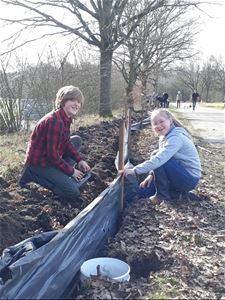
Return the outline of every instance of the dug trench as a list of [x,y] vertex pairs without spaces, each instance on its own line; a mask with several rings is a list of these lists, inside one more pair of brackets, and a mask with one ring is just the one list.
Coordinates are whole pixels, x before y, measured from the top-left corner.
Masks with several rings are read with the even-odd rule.
[[[202,146],[200,150],[203,169],[203,176],[196,190],[201,200],[197,202],[188,199],[175,203],[163,203],[158,206],[151,206],[147,198],[135,201],[124,209],[122,216],[121,225],[118,232],[108,243],[106,256],[119,258],[127,262],[131,267],[131,278],[129,282],[117,282],[104,278],[92,278],[86,287],[71,298],[76,299],[102,299],[173,298],[177,297],[190,299],[209,298],[220,299],[225,293],[223,281],[225,273],[224,262],[225,247],[224,238],[225,213],[222,171],[223,167],[221,163],[224,159],[223,148],[218,145],[209,145],[198,139],[197,143]],[[1,250],[37,233],[62,228],[107,187],[117,175],[114,161],[118,150],[118,137],[120,120],[115,120],[84,128],[80,127],[76,133],[80,135],[84,142],[82,149],[83,154],[91,166],[93,175],[91,180],[81,190],[83,202],[74,205],[57,201],[51,193],[35,185],[31,185],[30,190],[20,189],[17,183],[21,169],[15,170],[5,178],[1,178],[0,183],[1,187],[0,226]],[[157,147],[157,141],[149,127],[131,136],[131,162],[135,164],[147,159],[152,151]],[[201,150],[207,147],[208,151]],[[138,120],[135,116],[133,122]]]

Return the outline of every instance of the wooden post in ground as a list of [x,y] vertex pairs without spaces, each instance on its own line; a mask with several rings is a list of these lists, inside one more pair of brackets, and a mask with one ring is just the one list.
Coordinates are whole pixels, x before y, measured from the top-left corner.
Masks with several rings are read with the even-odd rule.
[[[124,139],[125,123],[123,119],[120,126],[119,135],[119,149],[118,166],[119,170],[123,170],[124,168]],[[121,187],[120,202],[119,204],[120,208],[120,212],[122,212],[124,207],[124,176],[121,176]]]
[[127,157],[129,161],[130,155],[130,149],[131,133],[131,111],[132,110],[128,109],[127,124],[127,131],[128,135],[127,146],[128,150],[127,148]]

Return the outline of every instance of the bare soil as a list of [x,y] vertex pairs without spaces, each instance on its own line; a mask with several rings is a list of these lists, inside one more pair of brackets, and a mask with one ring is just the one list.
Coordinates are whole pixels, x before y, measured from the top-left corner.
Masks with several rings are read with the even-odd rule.
[[103,122],[99,125],[94,125],[86,128],[80,127],[74,134],[78,134],[82,137],[83,143],[81,151],[82,155],[88,162],[92,170],[92,176],[88,182],[81,188],[83,203],[73,203],[75,204],[58,201],[51,192],[35,184],[30,183],[30,189],[21,189],[17,183],[23,166],[19,166],[17,170],[11,170],[11,174],[8,174],[7,178],[0,177],[0,254],[2,250],[38,233],[59,229],[63,228],[69,221],[76,217],[76,215],[100,194],[113,180],[116,176],[117,172],[114,161],[118,150],[118,137],[120,120],[116,119],[110,122]]
[[[224,145],[206,143],[204,140],[198,139],[196,143],[199,147],[203,170],[203,176],[196,190],[201,200],[193,201],[186,199],[172,203],[162,203],[157,206],[152,206],[147,199],[141,199],[133,203],[124,210],[120,229],[108,244],[108,256],[119,258],[129,263],[131,267],[131,278],[129,282],[118,282],[105,278],[92,278],[76,298],[81,299],[149,299],[164,298],[203,299],[221,299],[225,297],[224,281],[225,277],[225,221],[224,216],[225,212],[224,185]],[[17,183],[19,176],[20,169],[14,171],[11,177],[0,178],[0,251],[37,233],[62,228],[107,187],[110,182],[115,178],[117,173],[114,162],[118,148],[119,119],[86,128],[80,127],[77,133],[84,139],[84,144],[81,150],[92,167],[93,178],[82,189],[83,203],[73,205],[57,201],[50,192],[36,185],[31,185],[30,190],[20,188]],[[157,139],[152,135],[151,128],[141,130],[140,135],[132,135],[131,161],[136,164],[148,158],[150,154],[157,146]]]

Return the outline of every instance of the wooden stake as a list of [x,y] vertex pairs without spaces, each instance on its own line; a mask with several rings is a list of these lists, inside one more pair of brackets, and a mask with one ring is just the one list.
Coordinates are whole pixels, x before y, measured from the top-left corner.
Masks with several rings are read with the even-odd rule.
[[128,121],[127,130],[128,134],[127,149],[128,147],[127,151],[128,161],[130,157],[130,148],[131,132],[131,111],[129,108],[128,113]]
[[[124,168],[124,139],[125,123],[123,119],[120,126],[119,135],[119,151],[118,166],[119,170],[123,170]],[[121,186],[120,203],[120,212],[122,212],[124,205],[124,178],[125,177],[121,176]]]

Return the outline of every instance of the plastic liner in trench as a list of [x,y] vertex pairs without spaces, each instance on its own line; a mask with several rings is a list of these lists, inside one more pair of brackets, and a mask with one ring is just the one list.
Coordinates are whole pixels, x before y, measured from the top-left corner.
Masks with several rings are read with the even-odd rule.
[[[77,216],[65,226],[62,230],[58,231],[47,232],[30,238],[19,243],[4,250],[0,260],[0,295],[1,299],[59,299],[69,297],[74,287],[74,283],[80,268],[83,262],[88,259],[96,256],[103,251],[109,237],[113,237],[118,229],[120,218],[120,203],[121,187],[120,178],[116,178],[109,187],[105,190]],[[129,203],[136,196],[137,180],[131,176],[130,181],[126,182],[124,194],[125,203]],[[149,117],[141,122],[131,126],[131,131],[136,132],[150,124]],[[128,150],[128,134],[127,130],[125,134],[124,157],[127,167],[130,164],[127,156]],[[115,161],[117,166],[118,155]]]

